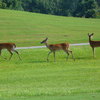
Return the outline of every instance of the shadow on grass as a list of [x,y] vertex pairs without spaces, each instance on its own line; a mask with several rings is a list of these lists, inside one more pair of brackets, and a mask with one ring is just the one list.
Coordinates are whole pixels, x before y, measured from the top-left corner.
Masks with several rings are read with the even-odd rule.
[[40,60],[32,60],[28,61],[28,63],[46,63],[48,61]]
[[95,57],[94,59],[91,55],[90,57],[77,57],[74,59],[79,60],[94,60],[99,59]]

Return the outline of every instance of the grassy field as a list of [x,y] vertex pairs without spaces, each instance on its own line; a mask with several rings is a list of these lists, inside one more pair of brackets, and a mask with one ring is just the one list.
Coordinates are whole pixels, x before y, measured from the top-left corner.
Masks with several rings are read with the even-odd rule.
[[[27,100],[35,98],[35,100],[41,100],[41,98],[45,98],[47,100],[52,100],[50,99],[59,100],[62,98],[64,100],[69,98],[69,100],[74,100],[75,97],[78,100],[95,100],[93,99],[98,100],[99,97],[100,99],[100,77],[99,79],[100,73],[100,52],[99,54],[100,48],[96,49],[96,58],[92,59],[92,52],[90,47],[86,46],[76,46],[78,47],[74,47],[70,48],[74,51],[74,54],[76,61],[72,61],[71,56],[67,62],[66,59],[66,55],[65,53],[61,51],[56,53],[56,62],[53,62],[53,55],[50,56],[50,62],[46,62],[46,59],[48,51],[46,48],[42,49],[41,49],[19,50],[22,60],[22,61],[19,60],[16,54],[15,53],[11,61],[0,59],[0,96],[1,100],[17,100],[21,100],[26,99]],[[8,58],[10,56],[9,55],[5,50],[2,55]]]
[[16,46],[29,46],[40,45],[40,41],[47,37],[49,38],[49,42],[52,43],[68,42],[73,43],[79,43],[88,42],[88,40],[87,33],[91,33],[91,32],[95,33],[95,35],[94,39],[97,40],[99,39],[100,35],[100,19],[92,19],[78,18],[68,17],[54,16],[50,15],[40,14],[25,12],[9,10],[1,10],[0,8],[0,33],[1,37],[0,38],[0,42],[14,42],[18,45]]
[[[45,48],[39,49],[18,50],[22,59],[22,61],[18,59],[17,55],[14,52],[14,55],[11,60],[10,62],[7,58],[7,60],[5,60],[0,57],[0,100],[55,100],[99,100],[100,98],[100,48],[96,48],[96,56],[93,60],[92,53],[92,49],[88,46],[74,46],[70,48],[73,50],[74,56],[76,60],[74,62],[70,57],[68,61],[66,61],[66,54],[62,51],[57,52],[56,55],[56,62],[53,61],[53,55],[51,54],[49,60],[50,58],[50,62],[46,61],[47,54],[49,50]],[[94,32],[95,34],[94,40],[100,40],[100,19],[90,19],[67,17],[55,16],[49,15],[24,12],[9,10],[0,10],[0,42],[14,42],[19,46],[29,46],[40,45],[40,41],[41,41],[46,37],[48,37],[50,43],[58,43],[62,42],[79,43],[88,42],[87,32]],[[3,51],[2,52],[2,56],[8,58],[10,57],[9,53],[5,50]]]

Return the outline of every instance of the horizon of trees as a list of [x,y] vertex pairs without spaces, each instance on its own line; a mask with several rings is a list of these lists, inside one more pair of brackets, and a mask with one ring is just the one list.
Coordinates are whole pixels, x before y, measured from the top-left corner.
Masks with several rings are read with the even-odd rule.
[[100,14],[100,0],[0,0],[0,8],[5,9],[10,9],[19,10],[33,12],[48,14],[63,16],[68,16],[81,17],[90,18],[94,18],[98,15]]

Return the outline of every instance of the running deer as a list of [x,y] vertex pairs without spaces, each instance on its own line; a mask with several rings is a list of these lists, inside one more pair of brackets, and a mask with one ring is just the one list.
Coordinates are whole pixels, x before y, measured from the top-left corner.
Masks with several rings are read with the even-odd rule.
[[18,51],[15,50],[16,46],[14,43],[0,43],[0,55],[1,57],[1,53],[2,49],[7,49],[11,55],[9,59],[9,61],[12,57],[14,51],[15,52],[18,54],[20,61],[21,59],[19,55]]
[[95,54],[94,48],[99,47],[100,47],[100,41],[92,41],[91,39],[94,34],[95,33],[89,34],[88,32],[89,41],[91,48],[92,46],[93,54],[93,58],[94,56],[94,52]]
[[65,43],[57,44],[48,44],[47,42],[48,38],[47,38],[40,43],[42,44],[43,42],[50,51],[48,54],[47,59],[48,62],[50,60],[48,59],[50,54],[53,52],[54,56],[54,62],[55,60],[55,52],[59,50],[62,50],[67,53],[68,56],[67,57],[68,60],[69,54],[71,54],[73,59],[75,60],[73,56],[73,54],[71,50],[69,50],[69,43]]

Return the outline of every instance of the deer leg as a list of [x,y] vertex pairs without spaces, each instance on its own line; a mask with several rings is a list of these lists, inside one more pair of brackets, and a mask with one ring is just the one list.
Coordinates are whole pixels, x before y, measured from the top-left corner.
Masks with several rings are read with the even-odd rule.
[[68,50],[68,52],[70,52],[72,56],[72,58],[75,62],[75,59],[71,50]]
[[0,57],[1,55],[1,49],[0,51]]
[[20,60],[21,60],[21,56],[20,58],[18,51],[14,50],[12,51],[16,52]]
[[55,61],[55,52],[53,52],[54,56],[54,63]]
[[48,54],[47,59],[48,62],[50,60],[48,59],[50,54],[53,52],[51,50]]
[[92,46],[93,54],[93,59],[94,57],[95,52],[93,47]]
[[64,50],[67,54],[68,55],[66,59],[67,61],[69,57],[69,52],[66,50]]
[[9,58],[9,61],[12,57],[13,53],[12,54],[11,50],[7,49],[11,55]]

